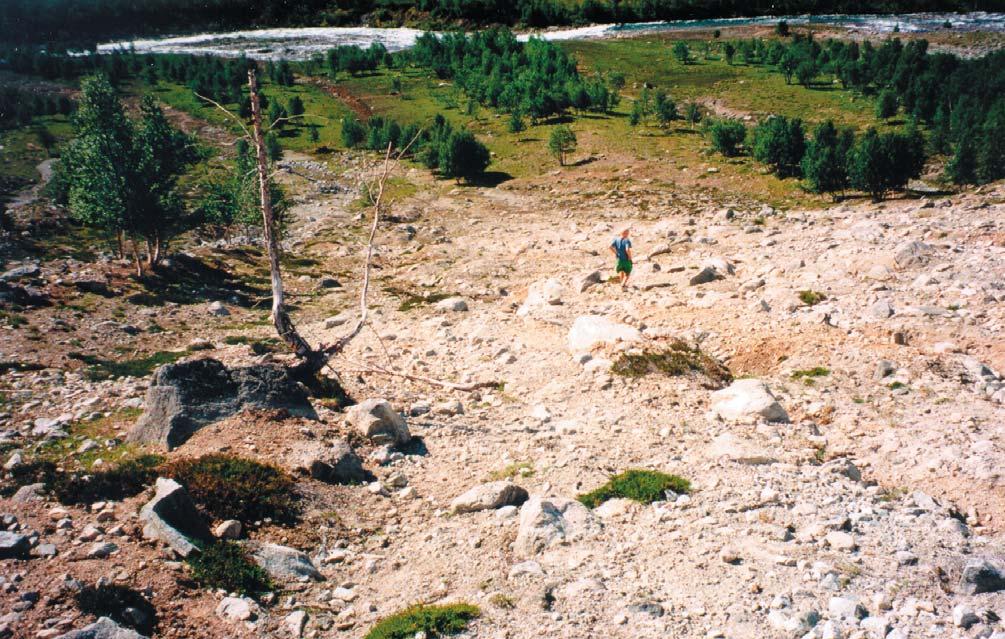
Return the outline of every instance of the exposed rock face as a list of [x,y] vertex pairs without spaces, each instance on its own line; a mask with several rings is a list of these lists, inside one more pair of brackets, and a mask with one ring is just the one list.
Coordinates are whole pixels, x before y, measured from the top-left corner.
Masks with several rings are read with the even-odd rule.
[[457,513],[464,513],[492,509],[496,509],[509,505],[520,505],[528,499],[528,494],[525,489],[509,481],[496,481],[476,486],[454,499],[451,505],[452,510]]
[[635,328],[624,324],[617,323],[600,316],[590,315],[577,317],[569,333],[569,347],[571,352],[576,353],[588,352],[597,346],[603,344],[614,344],[618,342],[641,342],[643,338],[641,333]]
[[515,544],[516,554],[523,556],[531,556],[564,542],[571,542],[599,529],[601,525],[587,507],[575,500],[562,498],[545,498],[534,496],[522,507],[518,533]]
[[712,402],[711,409],[714,414],[726,421],[746,423],[762,420],[777,422],[788,422],[788,415],[771,393],[766,384],[760,380],[754,379],[742,379],[734,382],[728,387],[712,394]]
[[142,635],[129,628],[123,628],[107,617],[100,617],[98,621],[81,629],[72,631],[59,636],[55,639],[146,639],[145,635]]
[[404,418],[401,414],[394,410],[386,400],[380,399],[370,399],[347,409],[346,414],[348,421],[361,433],[376,443],[386,443],[394,445],[405,445],[412,439]]
[[248,408],[268,409],[283,408],[292,413],[311,417],[315,416],[305,391],[291,376],[287,369],[276,365],[262,365],[243,368],[229,369],[216,359],[201,359],[162,366],[155,373],[145,401],[145,412],[127,437],[131,442],[160,445],[170,450],[178,447],[202,427]]
[[252,558],[273,579],[280,581],[286,581],[307,579],[320,581],[324,579],[306,554],[290,547],[268,543],[248,543]]
[[153,499],[141,509],[140,518],[144,523],[143,533],[146,538],[161,541],[169,546],[183,558],[199,551],[192,540],[212,540],[210,532],[185,489],[173,479],[158,478],[156,484],[156,493]]

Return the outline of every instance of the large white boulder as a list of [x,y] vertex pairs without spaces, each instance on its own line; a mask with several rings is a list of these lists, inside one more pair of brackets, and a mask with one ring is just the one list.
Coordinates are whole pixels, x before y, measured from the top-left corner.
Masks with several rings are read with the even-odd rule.
[[741,423],[749,423],[763,420],[775,422],[788,422],[789,418],[786,412],[771,393],[768,387],[763,381],[756,379],[742,379],[734,382],[727,388],[714,392],[711,397],[711,412],[725,421]]
[[643,342],[643,335],[635,328],[627,325],[614,322],[604,317],[591,315],[578,317],[569,331],[569,350],[574,353],[582,353],[587,352],[599,345],[606,344],[615,344],[619,342]]
[[518,556],[529,557],[560,544],[575,541],[599,530],[601,526],[598,520],[588,508],[579,502],[572,499],[534,496],[525,503],[521,509],[519,528],[515,544],[515,551]]

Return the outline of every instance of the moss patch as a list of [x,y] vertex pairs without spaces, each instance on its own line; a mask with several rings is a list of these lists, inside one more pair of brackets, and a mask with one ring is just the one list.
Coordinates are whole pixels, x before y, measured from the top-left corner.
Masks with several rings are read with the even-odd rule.
[[692,489],[689,481],[678,476],[650,470],[629,470],[620,474],[612,476],[606,484],[595,490],[579,496],[577,500],[590,508],[594,508],[608,500],[616,498],[625,498],[646,504],[665,499],[665,494],[668,490],[677,493],[688,493]]
[[251,596],[271,591],[273,586],[266,572],[251,560],[246,551],[237,543],[220,541],[202,547],[200,552],[191,556],[188,560],[194,578],[205,588],[219,589]]
[[452,604],[431,606],[417,605],[406,609],[379,622],[365,635],[365,639],[411,639],[421,631],[431,638],[463,632],[470,621],[479,616],[480,612],[478,607],[467,604]]
[[661,373],[668,376],[679,376],[697,373],[705,377],[713,387],[721,387],[731,382],[733,378],[728,368],[711,356],[681,340],[673,340],[664,351],[645,351],[641,353],[625,353],[619,356],[612,366],[612,372],[620,376],[636,378],[645,376],[651,373]]
[[93,472],[78,471],[70,473],[55,473],[47,478],[47,487],[63,505],[79,504],[91,504],[98,501],[112,500],[116,501],[139,494],[156,479],[159,467],[164,458],[154,455],[145,455],[134,459],[127,460],[110,469]]
[[163,473],[185,486],[192,498],[209,518],[219,520],[236,519],[246,523],[268,519],[280,524],[295,524],[299,519],[299,510],[296,503],[295,483],[291,476],[278,467],[235,456],[223,454],[210,454],[197,458],[177,461],[164,468]]

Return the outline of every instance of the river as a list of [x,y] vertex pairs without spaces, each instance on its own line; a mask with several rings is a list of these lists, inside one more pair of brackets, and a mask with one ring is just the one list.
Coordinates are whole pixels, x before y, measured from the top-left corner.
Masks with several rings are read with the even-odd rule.
[[[391,51],[397,51],[411,47],[422,31],[408,28],[332,27],[313,27],[237,31],[106,43],[98,46],[98,52],[109,53],[116,50],[131,49],[141,53],[171,53],[204,54],[232,57],[243,55],[259,60],[278,59],[303,60],[338,45],[368,46],[375,42],[381,43]],[[547,30],[541,32],[520,34],[520,38],[540,37],[551,40],[597,39],[652,32],[721,28],[752,25],[772,25],[783,19],[793,25],[820,25],[845,27],[867,33],[923,33],[945,29],[947,21],[955,31],[988,31],[1005,32],[1005,13],[974,12],[965,14],[931,14],[787,16],[639,23],[622,25],[594,25],[580,28]]]

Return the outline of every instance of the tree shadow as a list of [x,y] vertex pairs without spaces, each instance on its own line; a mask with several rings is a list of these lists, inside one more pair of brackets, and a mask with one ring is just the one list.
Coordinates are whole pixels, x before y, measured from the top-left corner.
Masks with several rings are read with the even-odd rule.
[[597,161],[596,157],[591,156],[581,159],[565,165],[571,167],[576,167],[588,165]]
[[125,299],[130,303],[147,306],[160,306],[167,302],[190,304],[197,300],[208,301],[226,299],[242,307],[252,307],[262,298],[269,295],[269,289],[264,286],[267,281],[262,277],[263,286],[257,286],[228,271],[222,263],[211,264],[198,258],[182,254],[172,256],[156,270],[147,274],[139,280],[146,292],[134,294]]
[[512,175],[508,173],[499,171],[487,171],[480,175],[470,179],[465,183],[470,186],[494,188],[503,183],[513,179]]

